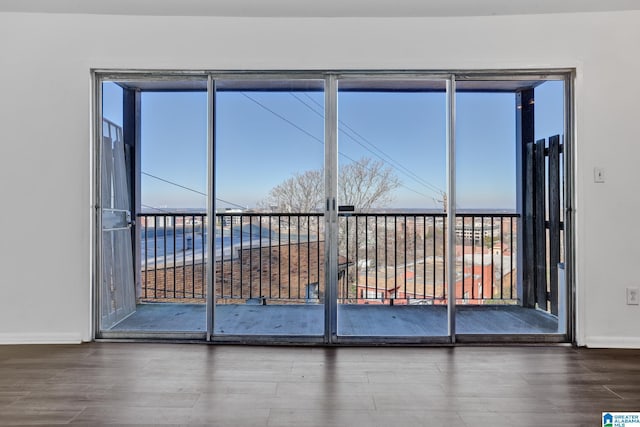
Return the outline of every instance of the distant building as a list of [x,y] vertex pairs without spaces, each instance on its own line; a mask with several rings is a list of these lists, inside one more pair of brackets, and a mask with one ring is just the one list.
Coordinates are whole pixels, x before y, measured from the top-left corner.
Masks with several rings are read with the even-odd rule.
[[[442,304],[446,302],[447,291],[445,282],[444,263],[436,260],[428,261],[422,269],[410,267],[405,273],[405,266],[380,268],[376,274],[371,272],[358,276],[356,293],[359,304]],[[456,254],[458,275],[456,279],[456,298],[466,304],[483,304],[496,299],[513,300],[517,298],[516,291],[515,274],[516,264],[512,259],[509,247],[503,244],[497,244],[491,249],[475,246],[456,246]]]
[[227,208],[222,215],[218,215],[216,221],[220,225],[224,226],[239,225],[242,220],[242,216],[237,214],[242,214],[243,210],[241,209]]

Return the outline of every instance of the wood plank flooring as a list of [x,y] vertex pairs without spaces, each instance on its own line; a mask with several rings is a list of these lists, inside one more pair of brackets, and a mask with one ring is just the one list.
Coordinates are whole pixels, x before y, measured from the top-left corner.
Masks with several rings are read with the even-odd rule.
[[83,345],[37,346],[0,346],[0,425],[109,424],[252,426],[563,426],[599,426],[602,411],[640,411],[640,350],[595,350],[564,347],[340,347],[276,347],[133,343],[92,343]]

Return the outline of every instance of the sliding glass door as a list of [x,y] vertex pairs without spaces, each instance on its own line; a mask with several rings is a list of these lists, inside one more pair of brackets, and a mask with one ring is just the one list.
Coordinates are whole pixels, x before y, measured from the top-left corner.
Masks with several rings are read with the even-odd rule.
[[571,147],[571,71],[543,73],[296,72],[232,73],[98,73],[96,79],[96,221],[96,335],[105,338],[186,338],[224,342],[395,343],[452,343],[458,341],[567,341],[571,332]]
[[448,339],[447,294],[445,275],[445,209],[447,193],[446,160],[446,80],[353,78],[338,79],[338,112],[337,119],[338,139],[337,198],[338,202],[337,313],[337,339],[406,339],[412,341],[439,338]]
[[564,194],[565,112],[565,82],[559,77],[508,79],[498,75],[494,78],[458,81],[456,93],[456,184],[457,188],[455,234],[456,268],[459,273],[456,282],[456,332],[461,338],[473,340],[483,336],[518,336],[526,340],[539,336],[566,333],[567,291],[564,273],[564,247],[565,206]]
[[320,79],[264,78],[250,79],[221,79],[215,81],[215,166],[215,265],[214,316],[213,335],[227,339],[239,339],[275,336],[284,339],[300,337],[321,340],[324,335],[325,256],[324,187],[324,81]]
[[208,254],[206,250],[207,228],[207,96],[206,77],[141,78],[130,75],[115,75],[103,78],[99,87],[101,116],[96,128],[101,130],[99,189],[102,228],[99,247],[102,266],[99,285],[100,309],[99,336],[106,338],[140,338],[173,337],[199,339],[206,336],[207,322],[206,314]]

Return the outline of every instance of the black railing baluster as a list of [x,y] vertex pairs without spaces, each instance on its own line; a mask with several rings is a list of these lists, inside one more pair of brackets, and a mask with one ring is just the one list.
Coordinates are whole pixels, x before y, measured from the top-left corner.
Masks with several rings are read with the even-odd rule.
[[281,269],[281,250],[282,246],[281,241],[281,235],[282,235],[281,231],[282,219],[280,215],[278,215],[278,297],[281,298],[281,291],[282,287],[281,284],[282,280]]
[[[346,255],[347,261],[350,257],[349,248],[349,216],[345,216],[341,218],[343,218],[345,222],[345,227]],[[349,272],[348,265],[345,270],[345,280],[348,284],[349,278]],[[348,296],[349,295],[345,294],[342,296],[345,300]],[[357,266],[356,268],[356,278],[357,276]],[[348,264],[348,260],[347,263]]]
[[147,298],[148,296],[148,222],[149,218],[145,216],[144,219],[144,263],[145,267],[144,276],[144,297]]
[[288,263],[288,298],[292,299],[291,292],[291,216],[288,216],[288,239],[287,237],[288,247],[287,255]]
[[376,296],[378,293],[378,274],[379,264],[378,260],[379,250],[379,245],[378,238],[379,240],[378,219],[378,214],[374,217],[375,219],[375,273],[375,288]]
[[485,285],[484,274],[485,270],[484,259],[484,251],[485,241],[484,226],[485,218],[481,217],[481,253],[481,266],[482,264],[481,273],[481,294],[480,298],[484,300],[485,290]]
[[496,276],[495,272],[493,268],[494,264],[493,255],[493,249],[495,246],[494,240],[495,234],[493,228],[494,224],[493,223],[493,217],[491,217],[491,248],[489,249],[491,252],[491,295],[489,295],[489,299],[492,299],[494,294],[495,294],[495,290],[494,288],[495,286]]
[[[200,257],[202,261],[201,265],[202,267],[200,270],[201,275],[200,279],[202,284],[202,294],[205,295],[207,287],[207,277],[206,279],[207,271],[204,257],[206,252],[205,235],[205,231],[206,229],[204,221],[205,216],[201,215],[200,218],[200,246],[202,249],[202,256]],[[210,255],[213,256],[213,254]]]
[[509,282],[510,290],[510,299],[513,299],[513,258],[514,254],[513,247],[513,218],[510,218],[510,284]]
[[269,242],[268,251],[268,262],[269,284],[269,297],[273,299],[272,284],[272,217],[270,214],[269,219],[269,225],[268,229],[269,235],[269,239],[268,244]]
[[253,224],[253,216],[249,216],[249,299],[253,299]]
[[316,234],[317,259],[317,263],[316,267],[317,271],[316,276],[316,280],[318,284],[318,297],[320,297],[319,291],[321,282],[323,280],[320,276],[320,243],[321,229],[320,231],[321,224],[321,220],[319,215],[316,219],[317,235]]
[[471,251],[472,251],[471,256],[471,275],[472,279],[471,294],[471,298],[475,300],[475,287],[476,289],[475,282],[475,259],[476,245],[475,222],[475,216],[471,216],[471,240],[472,244]]
[[388,256],[388,225],[387,216],[385,216],[384,236],[385,236],[384,240],[385,266],[385,287],[384,285],[385,290],[388,289],[388,261],[389,263]]
[[403,233],[404,252],[402,261],[404,266],[403,270],[404,282],[404,298],[407,299],[407,217],[406,214],[403,218]]
[[415,214],[413,217],[413,236],[414,240],[413,245],[413,253],[414,257],[413,262],[413,298],[416,299],[417,285],[417,218]]
[[[355,224],[355,246],[354,250],[355,254],[354,256],[355,258],[355,273],[357,277],[359,275],[358,252],[359,247],[358,224],[359,217],[355,216],[354,218]],[[365,273],[365,288],[368,292],[368,277]]]
[[[187,269],[186,262],[186,231],[185,227],[186,219],[185,215],[182,215],[182,253],[183,257],[182,266],[182,276],[183,288],[186,292],[187,287],[186,276],[186,267]],[[196,297],[193,294],[192,297]]]
[[259,253],[259,293],[258,297],[263,299],[264,295],[262,291],[262,281],[263,283],[262,274],[263,267],[262,262],[262,215],[258,215],[259,229],[258,227],[259,235],[259,249],[258,247]]
[[176,227],[175,220],[176,216],[172,217],[172,221],[173,247],[173,266],[172,270],[173,274],[173,296],[175,299],[176,295],[176,242],[176,232],[175,234]]
[[[462,293],[461,298],[466,300],[465,295],[465,224],[465,218],[466,217],[462,216],[461,224],[461,234],[462,264]],[[473,265],[472,268],[473,270]]]
[[164,288],[163,292],[165,299],[167,296],[167,240],[167,218],[164,214],[162,218],[163,228],[163,273]]
[[157,298],[157,282],[158,284],[157,277],[157,272],[158,268],[157,255],[157,218],[158,217],[154,216],[154,298]]
[[365,249],[364,270],[367,283],[367,287],[368,289],[369,267],[368,269],[369,265],[368,246],[369,248],[368,234],[369,216],[365,214],[364,220],[365,218],[365,225],[364,223],[365,231],[365,243],[364,241]]
[[427,297],[427,272],[426,268],[427,264],[426,255],[426,237],[427,232],[426,215],[423,215],[423,233],[422,231],[423,249],[422,255],[423,261],[423,298],[426,299]]
[[443,235],[442,242],[443,264],[443,294],[444,298],[448,298],[448,285],[447,281],[446,270],[447,266],[446,265],[447,261],[446,250],[446,242],[447,236],[446,223],[443,219]]
[[435,215],[431,215],[431,225],[433,230],[432,235],[432,245],[433,267],[432,272],[433,280],[432,286],[433,288],[433,298],[436,299],[436,222]]
[[297,256],[297,298],[300,299],[300,295],[301,273],[300,262],[301,258],[300,249],[300,242],[301,242],[300,238],[301,228],[300,223],[301,219],[300,215],[297,215],[297,221],[296,225],[297,231],[297,244],[296,248]]
[[192,290],[195,295],[195,215],[191,215],[190,220],[191,218],[191,242],[190,246],[191,254],[191,272]]
[[309,296],[311,281],[311,216],[307,216],[307,267],[306,272],[307,270],[307,286],[305,290],[305,297]]
[[397,242],[398,238],[397,231],[397,216],[393,216],[394,223],[393,227],[394,227],[393,233],[394,233],[393,237],[393,242],[394,248],[393,253],[394,259],[393,257],[394,262],[393,267],[394,265],[394,280],[393,284],[394,288],[394,299],[397,299],[398,295],[397,291],[398,289],[397,276],[398,278],[397,269]]
[[243,292],[244,286],[243,275],[244,277],[244,216],[240,214],[240,257],[239,255],[240,261],[240,299],[244,298]]
[[503,299],[504,291],[503,286],[504,288],[504,281],[503,250],[503,242],[504,238],[503,233],[503,217],[500,217],[500,276],[501,274],[500,281],[500,299]]
[[[220,222],[220,231],[221,251],[221,255],[219,263],[220,267],[220,290],[219,297],[224,297],[224,287],[225,289],[224,282],[225,282],[224,269],[225,258],[224,253],[224,244],[221,242],[224,242],[224,228],[225,218],[223,215]],[[218,264],[215,258],[215,248],[214,250],[213,263],[214,266]],[[214,221],[214,231],[217,226],[217,221]],[[210,260],[212,257],[210,254]],[[215,231],[214,234],[215,237]]]
[[[229,288],[228,292],[230,297],[234,296],[233,295],[234,279],[234,265],[233,261],[234,249],[234,234],[233,230],[234,226],[234,221],[235,217],[230,215],[229,218],[229,228],[230,226],[229,235],[229,245],[230,251],[229,256],[230,262],[229,271],[230,279],[229,284]],[[221,238],[220,243],[223,260],[224,263],[224,241],[222,237]],[[225,222],[224,215],[221,218],[221,227],[223,227]],[[220,295],[224,299],[224,294],[222,291]]]

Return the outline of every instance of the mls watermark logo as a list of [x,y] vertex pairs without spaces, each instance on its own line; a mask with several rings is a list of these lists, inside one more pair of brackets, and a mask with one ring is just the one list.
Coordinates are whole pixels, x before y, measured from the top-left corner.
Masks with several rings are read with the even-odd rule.
[[640,427],[640,412],[636,413],[632,412],[602,412],[602,427]]
[[613,427],[613,418],[612,414],[608,413],[603,413],[602,426],[605,427]]

